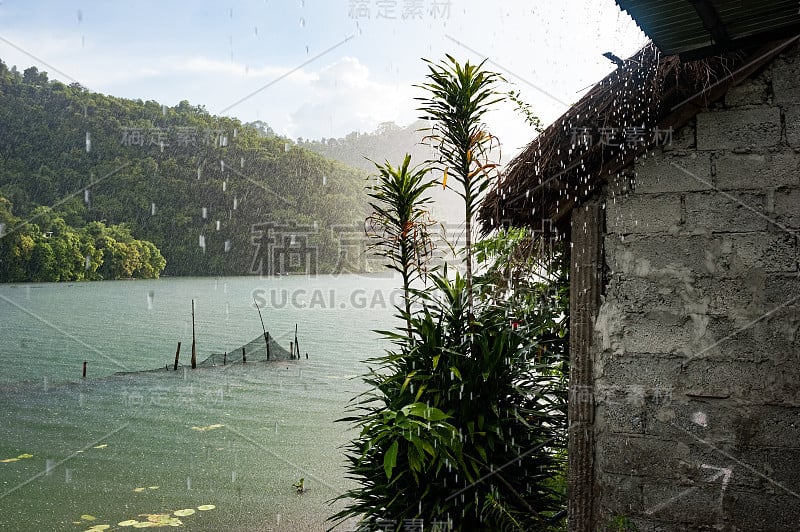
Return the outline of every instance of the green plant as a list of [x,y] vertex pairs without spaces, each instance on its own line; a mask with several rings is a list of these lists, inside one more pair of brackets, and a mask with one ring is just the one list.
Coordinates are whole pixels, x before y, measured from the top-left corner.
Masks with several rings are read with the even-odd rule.
[[377,182],[367,190],[372,200],[369,205],[374,211],[367,219],[367,232],[374,242],[373,247],[382,256],[389,260],[387,266],[401,275],[404,293],[404,306],[402,310],[408,333],[410,335],[410,321],[412,299],[411,286],[425,271],[423,266],[432,251],[432,245],[428,230],[430,223],[426,206],[432,201],[424,193],[434,185],[425,179],[430,169],[425,167],[409,169],[411,158],[407,153],[403,162],[397,169],[387,162],[382,165],[375,165],[379,173]]
[[496,89],[497,83],[503,79],[500,75],[483,69],[484,62],[474,65],[467,61],[462,65],[448,54],[446,60],[436,63],[426,60],[429,71],[427,77],[428,81],[419,86],[428,92],[427,96],[419,98],[424,119],[433,121],[435,125],[429,131],[427,138],[438,151],[439,157],[431,162],[433,166],[443,172],[443,183],[450,174],[462,187],[456,192],[463,198],[465,218],[465,260],[468,310],[472,313],[473,301],[472,248],[474,215],[481,197],[490,184],[490,177],[497,165],[489,161],[489,152],[497,141],[486,129],[482,120],[485,113],[504,98]]
[[[471,240],[465,256],[466,274],[427,269],[421,260],[410,260],[410,251],[429,245],[422,232],[413,234],[408,213],[424,212],[424,194],[411,194],[407,157],[400,169],[378,165],[381,177],[372,190],[376,244],[403,278],[404,301],[398,310],[405,326],[395,331],[380,331],[390,347],[383,356],[372,359],[364,380],[371,388],[351,402],[351,416],[340,420],[354,425],[360,433],[346,447],[349,475],[358,485],[336,499],[347,501],[346,508],[330,518],[335,524],[356,516],[368,528],[393,522],[399,531],[407,519],[448,522],[461,531],[530,530],[561,530],[563,525],[566,430],[566,368],[568,295],[565,253],[559,252],[537,259],[530,249],[530,233],[522,229],[507,230],[475,245],[478,270],[473,273]],[[452,169],[461,187],[468,224],[494,165],[471,155],[486,150],[491,137],[478,120],[495,98],[491,85],[498,76],[482,72],[481,66],[461,65],[448,56],[449,63],[431,67],[429,90],[434,92],[424,108],[441,119],[437,126],[442,158],[433,164]],[[423,279],[434,289],[422,290],[412,281]]]

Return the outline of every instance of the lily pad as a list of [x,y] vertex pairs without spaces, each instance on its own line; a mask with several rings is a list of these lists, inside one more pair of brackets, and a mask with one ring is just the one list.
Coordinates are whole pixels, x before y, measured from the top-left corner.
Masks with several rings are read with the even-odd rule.
[[126,521],[119,522],[117,526],[126,527],[132,526],[139,522],[140,521],[134,520],[124,520]]
[[212,510],[216,508],[216,506],[211,504],[206,504],[208,505],[202,505],[197,507],[198,510],[201,511],[207,511]]
[[85,532],[99,532],[105,530],[111,529],[110,525],[104,524],[100,524],[92,527]]
[[196,426],[190,427],[194,430],[202,432],[206,431],[215,430],[224,427],[224,425],[222,424],[214,424],[200,427]]
[[7,463],[19,461],[19,458],[10,458],[6,459],[0,460],[0,463]]
[[134,528],[146,528],[158,526],[154,523],[146,521],[142,521],[144,522],[138,522],[135,524],[131,526]]
[[32,458],[33,456],[33,455],[28,453],[24,453],[22,454],[21,454],[16,458],[21,459],[25,459]]
[[182,517],[189,516],[195,513],[195,510],[191,508],[186,508],[188,509],[183,509],[174,511],[173,514],[177,516]]
[[87,521],[93,521],[97,519],[96,517],[89,514],[84,514],[80,516],[81,519]]
[[138,487],[133,489],[134,492],[139,493],[143,492],[147,489],[143,487]]
[[149,486],[148,489],[153,490],[155,490],[159,489],[159,486]]

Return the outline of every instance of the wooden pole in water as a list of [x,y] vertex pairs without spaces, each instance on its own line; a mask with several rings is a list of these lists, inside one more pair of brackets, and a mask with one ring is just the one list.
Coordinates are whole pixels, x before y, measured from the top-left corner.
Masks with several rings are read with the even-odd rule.
[[295,345],[296,359],[300,360],[300,352],[298,338],[297,331],[298,333],[298,327],[296,323],[295,327],[294,344]]
[[83,362],[83,366],[82,377],[85,378],[86,378],[87,368],[87,362],[85,359]]
[[262,326],[266,347],[266,352],[267,362],[270,358],[270,354],[269,339],[268,334],[265,328],[263,317],[260,311],[260,307],[259,307],[254,296],[254,303],[258,311],[258,312]]
[[193,337],[192,346],[191,361],[191,365],[192,369],[196,369],[196,348],[195,325],[195,318],[194,305],[194,301],[192,298],[192,327]]
[[225,352],[224,355],[223,361],[223,365],[226,365],[227,356],[227,352]]
[[246,364],[247,360],[246,357],[246,353],[245,348],[243,345],[242,350],[243,364]]
[[292,341],[290,341],[290,359],[294,360],[294,346]]
[[176,371],[178,367],[179,355],[180,354],[181,342],[178,342],[174,362],[174,371]]

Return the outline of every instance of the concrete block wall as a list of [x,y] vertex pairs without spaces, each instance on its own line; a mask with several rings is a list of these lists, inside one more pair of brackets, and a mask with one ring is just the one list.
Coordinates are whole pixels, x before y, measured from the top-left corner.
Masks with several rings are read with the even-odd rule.
[[627,517],[641,532],[697,530],[754,531],[800,531],[800,195],[800,53],[796,48],[783,54],[751,79],[728,91],[725,97],[672,136],[676,141],[636,161],[623,178],[605,188],[606,221],[604,298],[595,325],[594,357],[596,514],[599,528],[617,516]]

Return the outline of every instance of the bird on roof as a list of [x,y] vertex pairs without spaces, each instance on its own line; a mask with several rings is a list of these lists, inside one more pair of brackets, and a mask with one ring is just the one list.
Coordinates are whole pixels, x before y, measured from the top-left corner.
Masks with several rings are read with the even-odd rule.
[[602,55],[614,63],[619,67],[625,66],[624,65],[624,61],[620,58],[611,52],[606,52],[602,54]]

